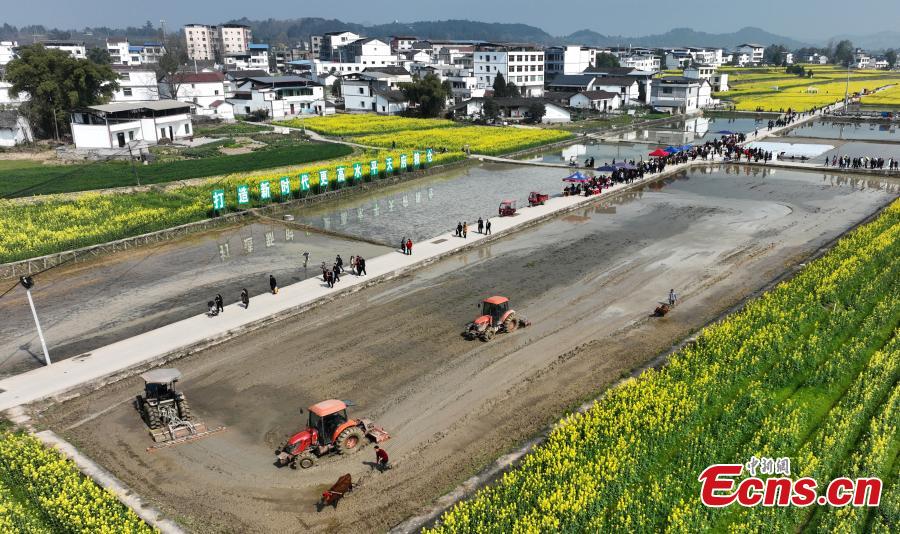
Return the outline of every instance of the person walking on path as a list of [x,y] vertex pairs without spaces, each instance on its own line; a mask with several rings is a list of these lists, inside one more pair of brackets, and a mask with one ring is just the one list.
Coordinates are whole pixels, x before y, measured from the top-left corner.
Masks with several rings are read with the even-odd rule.
[[332,265],[333,278],[335,283],[339,282],[340,280],[340,269],[337,264]]
[[408,239],[406,243],[406,254],[408,255],[412,255],[412,248],[413,244],[411,240],[412,239]]
[[357,259],[357,272],[358,276],[366,275],[365,259],[362,257],[358,256]]
[[334,273],[331,271],[326,271],[323,276],[326,283],[329,288],[333,288],[334,286]]
[[224,303],[223,298],[221,294],[217,294],[214,300],[215,300],[215,304],[217,313],[224,313]]
[[380,472],[390,469],[389,459],[388,455],[385,450],[380,447],[379,445],[374,446],[376,458],[376,465]]
[[407,238],[404,236],[401,240],[401,245],[400,243],[401,250],[404,255],[406,255],[407,251],[406,250],[406,244]]
[[674,290],[675,289],[670,289],[668,300],[670,306],[673,307],[676,305],[677,301],[677,296]]
[[463,229],[462,222],[458,222],[456,229],[456,234],[454,234],[458,237],[461,237],[462,235]]
[[278,288],[276,280],[274,276],[270,274],[269,281],[269,283],[272,294],[277,294],[278,292]]
[[486,235],[490,235],[491,233],[491,224],[490,219],[487,219],[485,222],[485,233]]
[[357,264],[358,263],[357,256],[353,255],[351,255],[349,263],[351,271],[354,275],[358,275]]
[[463,226],[462,233],[463,238],[465,239],[467,238],[467,234],[468,228],[467,222],[463,222]]
[[477,230],[479,234],[483,234],[484,232],[484,220],[480,217],[479,216],[477,223]]
[[243,288],[241,292],[240,298],[246,310],[247,309],[249,308],[249,293],[247,289]]
[[335,266],[339,269],[340,273],[344,271],[343,266],[343,260],[340,255],[339,253],[336,257],[335,262]]
[[303,258],[304,256],[303,264],[303,268],[306,269],[308,265],[310,255],[308,251],[304,251],[302,254]]

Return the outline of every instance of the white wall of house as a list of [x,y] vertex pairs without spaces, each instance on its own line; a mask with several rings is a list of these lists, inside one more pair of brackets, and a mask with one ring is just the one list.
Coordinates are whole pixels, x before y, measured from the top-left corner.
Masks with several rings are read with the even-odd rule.
[[77,148],[120,148],[120,139],[126,143],[134,141],[142,141],[149,144],[156,144],[161,138],[178,139],[186,138],[193,135],[193,129],[189,113],[162,117],[137,119],[129,121],[105,125],[96,125],[72,123],[71,128],[73,140]]
[[[211,104],[218,100],[224,100],[226,96],[225,84],[223,80],[219,82],[199,83],[184,82],[177,87],[177,99],[181,101],[188,102],[195,104],[200,108],[208,110]],[[165,96],[169,94],[169,84],[161,84],[160,88]]]
[[384,96],[380,94],[375,94],[375,112],[381,115],[392,115],[400,113],[408,109],[408,102],[405,101],[401,102],[396,102],[388,99]]
[[474,54],[473,74],[477,77],[478,88],[487,90],[491,89],[497,74],[502,74],[507,83],[512,82],[518,87],[523,96],[530,97],[539,97],[543,95],[544,89],[544,68],[545,64],[544,51],[531,47],[514,47],[507,49],[485,49],[477,50]]
[[155,72],[151,70],[136,70],[117,70],[119,87],[113,94],[111,100],[115,102],[159,100],[160,96]]
[[678,83],[663,83],[659,80],[655,80],[651,87],[651,106],[661,108],[672,109],[678,112],[690,113],[709,106],[713,103],[711,96],[711,87],[707,81],[686,81]]
[[12,84],[4,81],[0,81],[0,106],[7,107],[17,107],[21,104],[30,100],[30,96],[26,93],[21,93],[16,96],[13,96],[10,91]]
[[0,66],[3,66],[7,64],[16,57],[14,50],[19,44],[15,41],[0,41]]
[[593,99],[582,93],[578,93],[570,98],[569,105],[574,108],[581,109],[588,109],[605,112],[609,111],[613,111],[621,107],[621,98],[617,95],[610,98],[598,99]]
[[274,92],[270,88],[250,90],[250,98],[229,98],[228,102],[234,106],[234,115],[245,115],[260,110],[264,110],[268,113],[270,118],[276,119],[293,117],[316,113],[313,105],[316,101],[324,99],[324,87],[316,85],[303,89],[309,89],[311,94],[305,95],[285,95],[282,87]]
[[33,141],[33,136],[32,131],[28,122],[23,116],[17,116],[15,124],[7,126],[0,126],[0,147],[13,147],[20,144]]
[[617,85],[604,85],[604,78],[598,78],[591,89],[598,91],[606,91],[619,94],[622,101],[622,105],[627,107],[641,104],[640,97],[640,90],[639,83],[636,81],[627,86]]

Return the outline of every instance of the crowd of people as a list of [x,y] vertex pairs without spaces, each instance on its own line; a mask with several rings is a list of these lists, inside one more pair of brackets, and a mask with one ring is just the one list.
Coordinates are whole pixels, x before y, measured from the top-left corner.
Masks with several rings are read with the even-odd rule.
[[842,169],[857,169],[884,170],[886,166],[888,170],[900,170],[900,161],[896,160],[892,157],[886,160],[882,157],[851,157],[846,155],[839,157],[835,155],[830,158],[825,156],[825,167],[836,167]]

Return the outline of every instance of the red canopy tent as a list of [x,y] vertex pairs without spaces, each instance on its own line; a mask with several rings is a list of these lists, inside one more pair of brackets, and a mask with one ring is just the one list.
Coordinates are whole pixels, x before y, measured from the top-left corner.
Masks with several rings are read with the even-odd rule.
[[663,148],[659,148],[649,154],[652,157],[665,157],[670,155],[670,153],[665,150],[661,149]]

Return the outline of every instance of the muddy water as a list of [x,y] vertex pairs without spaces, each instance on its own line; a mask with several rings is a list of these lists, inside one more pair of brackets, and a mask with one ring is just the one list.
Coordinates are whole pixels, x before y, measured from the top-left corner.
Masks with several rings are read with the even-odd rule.
[[488,218],[496,216],[499,204],[503,199],[515,199],[520,207],[527,205],[528,192],[537,191],[549,194],[558,194],[565,184],[560,180],[569,174],[568,169],[558,169],[488,163],[482,163],[377,191],[363,197],[356,196],[310,208],[302,208],[290,211],[299,222],[323,229],[387,244],[396,245],[403,236],[420,241],[451,230],[460,222],[468,222],[471,232],[478,217]]
[[697,117],[656,126],[651,129],[639,129],[605,141],[570,145],[558,150],[549,151],[522,159],[558,163],[567,163],[573,156],[580,165],[588,157],[594,157],[596,166],[614,161],[647,159],[649,153],[658,148],[673,145],[698,144],[720,138],[723,132],[748,133],[767,125],[768,117],[760,118],[727,115],[712,117]]
[[845,122],[825,120],[821,121],[811,121],[781,134],[786,137],[797,137],[838,140],[881,141],[889,141],[900,142],[900,129],[896,123],[883,123]]
[[[361,532],[384,531],[538,431],[564,411],[717,316],[723,310],[759,288],[895,196],[896,191],[877,181],[854,181],[805,172],[732,166],[692,170],[611,200],[592,205],[317,308],[286,326],[274,325],[178,362],[194,409],[209,425],[227,425],[228,431],[207,439],[146,455],[147,433],[128,402],[139,389],[138,379],[128,380],[52,410],[47,423],[163,510],[197,530],[240,532]],[[332,457],[303,472],[272,468],[272,450],[284,436],[299,429],[303,416],[297,409],[328,397],[354,400],[353,413],[372,417],[392,433],[387,447],[396,468],[381,475],[370,470],[371,449],[355,457]],[[476,313],[475,302],[489,294],[505,294],[533,323],[529,329],[485,343],[465,343],[458,331]],[[315,511],[314,502],[338,476],[350,472],[360,486],[334,510]],[[675,313],[658,322],[646,316],[673,286],[683,298]]]
[[[63,359],[204,312],[208,301],[220,292],[227,304],[238,301],[241,288],[247,288],[251,296],[268,291],[268,274],[273,274],[282,286],[319,274],[317,267],[321,261],[333,261],[336,254],[342,254],[346,261],[352,253],[370,258],[386,253],[385,247],[303,231],[278,224],[249,223],[202,233],[97,259],[84,264],[66,266],[39,276],[33,293],[52,359]],[[33,368],[42,363],[41,351],[25,296],[18,290],[0,302],[0,377]],[[309,267],[303,270],[303,252],[310,252]]]

